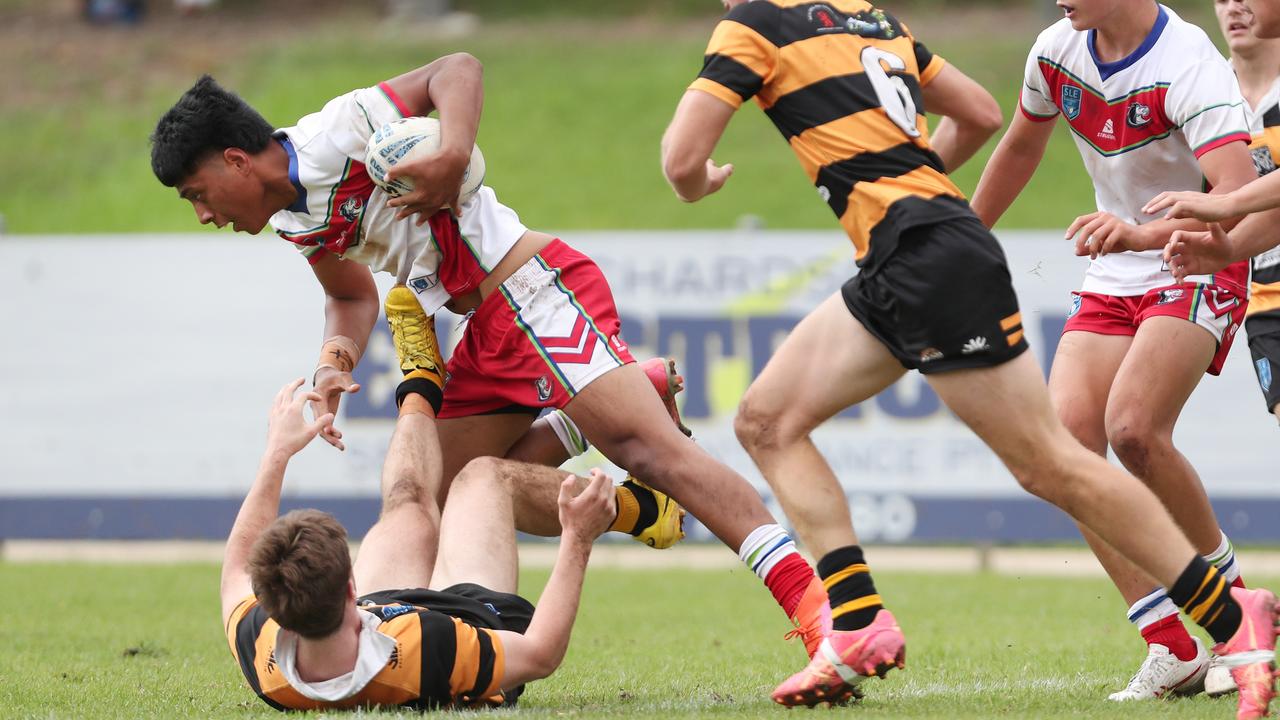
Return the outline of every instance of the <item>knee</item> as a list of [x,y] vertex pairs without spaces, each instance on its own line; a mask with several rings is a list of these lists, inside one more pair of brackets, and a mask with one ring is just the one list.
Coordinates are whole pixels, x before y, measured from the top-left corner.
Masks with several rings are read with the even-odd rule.
[[735,433],[739,441],[748,452],[753,455],[763,452],[767,452],[786,446],[798,438],[798,434],[788,431],[779,413],[757,401],[754,395],[749,391],[740,404],[734,420]]
[[1144,419],[1122,414],[1112,418],[1108,418],[1107,429],[1108,442],[1116,456],[1125,467],[1138,476],[1145,478],[1153,456],[1172,445],[1171,437],[1167,437]]
[[479,457],[469,461],[456,476],[453,483],[453,491],[469,491],[478,490],[484,492],[510,494],[513,480],[510,464],[494,457]]
[[413,516],[414,521],[427,530],[438,529],[440,513],[438,504],[428,489],[409,476],[402,476],[395,481],[387,492],[383,500],[381,516],[384,519],[392,515]]
[[1092,491],[1089,480],[1090,468],[1099,463],[1105,464],[1105,460],[1085,448],[1066,432],[1031,446],[1030,451],[1006,464],[1011,473],[1025,491],[1069,512],[1083,501],[1085,495]]

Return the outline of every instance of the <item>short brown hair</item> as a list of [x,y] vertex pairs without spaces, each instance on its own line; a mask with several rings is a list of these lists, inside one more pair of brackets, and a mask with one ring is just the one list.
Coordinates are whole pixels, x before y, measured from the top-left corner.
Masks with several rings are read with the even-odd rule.
[[294,510],[274,521],[254,544],[250,552],[248,568],[254,592],[263,608],[281,627],[313,639],[328,636],[339,628],[345,613],[347,600],[346,589],[351,576],[351,561],[345,528],[331,515],[320,510]]

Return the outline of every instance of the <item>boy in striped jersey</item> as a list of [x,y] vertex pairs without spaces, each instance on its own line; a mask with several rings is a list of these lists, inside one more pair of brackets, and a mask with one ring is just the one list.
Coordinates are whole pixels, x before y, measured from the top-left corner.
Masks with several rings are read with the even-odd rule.
[[[459,208],[458,193],[476,136],[483,97],[482,69],[475,58],[460,52],[399,76],[337,97],[292,126],[276,130],[249,105],[205,76],[160,121],[153,136],[152,165],[157,178],[191,202],[200,221],[256,234],[269,224],[304,254],[325,293],[326,336],[315,378],[317,416],[336,412],[341,394],[358,390],[351,375],[377,318],[378,294],[371,272],[388,272],[400,282],[388,298],[388,320],[406,336],[435,338],[430,318],[442,306],[471,316],[447,367],[433,360],[401,369],[424,372],[434,388],[443,455],[438,499],[442,502],[455,475],[474,457],[501,457],[556,464],[565,459],[548,426],[539,428],[546,443],[522,443],[543,408],[562,410],[550,420],[574,423],[605,456],[655,488],[618,489],[618,503],[636,523],[621,530],[639,534],[652,525],[665,530],[655,537],[669,544],[679,538],[678,508],[662,495],[674,498],[753,567],[812,652],[829,623],[825,589],[747,480],[700,448],[679,429],[670,388],[661,402],[620,336],[620,321],[608,282],[592,260],[555,237],[526,228],[486,185]],[[393,167],[390,177],[411,177],[415,191],[394,199],[375,186],[361,165],[369,137],[381,126],[402,117],[439,111],[442,144],[439,152]],[[341,449],[341,434],[328,423],[321,437]],[[551,451],[535,457],[523,453],[532,445]],[[555,522],[547,516],[539,526],[521,525],[531,533]]]
[[[1198,473],[1174,445],[1173,432],[1184,405],[1205,374],[1219,374],[1248,305],[1248,264],[1238,263],[1216,274],[1176,280],[1162,264],[1161,251],[1172,233],[1187,222],[1165,220],[1143,211],[1143,205],[1163,190],[1209,187],[1225,193],[1256,177],[1246,148],[1249,138],[1240,95],[1229,68],[1203,31],[1153,0],[1063,0],[1064,18],[1040,34],[1029,54],[1018,111],[987,166],[974,197],[974,209],[992,227],[1033,175],[1060,116],[1071,132],[1096,191],[1097,212],[1079,217],[1067,230],[1067,238],[1078,236],[1075,253],[1092,257],[1081,286],[1072,296],[1069,314],[1052,366],[1049,387],[1059,417],[1081,443],[1104,458],[1109,447],[1124,466],[1151,487],[1202,555],[1219,560],[1218,567],[1233,585],[1244,586]],[[1163,586],[1084,526],[1082,532],[1130,608],[1128,616],[1148,644],[1148,656],[1124,688],[1108,696],[1114,702],[1200,692],[1210,660],[1209,651],[1185,631]]]
[[304,403],[320,398],[316,392],[297,394],[302,378],[280,390],[270,411],[267,446],[255,480],[240,509],[226,545],[220,588],[223,625],[230,650],[249,686],[264,702],[277,709],[334,709],[388,706],[425,710],[515,703],[527,682],[551,675],[566,652],[594,539],[606,530],[616,511],[608,479],[596,469],[587,483],[571,476],[558,480],[558,496],[550,499],[562,529],[559,554],[537,610],[516,592],[518,568],[513,516],[517,504],[548,503],[548,498],[528,497],[534,475],[562,475],[553,469],[491,459],[473,462],[460,473],[442,511],[435,502],[433,465],[440,460],[429,385],[412,376],[400,390],[400,414],[383,470],[381,513],[352,564],[345,530],[331,515],[304,509],[278,517],[281,488],[289,459],[313,440],[331,418],[325,415],[309,423],[303,416]]
[[[855,694],[860,680],[902,664],[905,648],[902,632],[877,593],[854,532],[841,486],[808,437],[810,430],[849,405],[865,400],[896,381],[907,369],[919,369],[945,403],[991,447],[1026,489],[1056,504],[1170,588],[1170,597],[1213,635],[1250,675],[1251,700],[1264,710],[1273,692],[1269,677],[1274,654],[1275,595],[1229,588],[1217,569],[1200,556],[1148,488],[1077,443],[1054,415],[1039,368],[1028,354],[1003,252],[946,175],[974,153],[999,126],[999,108],[982,88],[932,54],[889,14],[859,0],[808,2],[793,0],[725,0],[729,13],[715,29],[699,77],[684,95],[663,141],[664,171],[678,197],[691,203],[722,188],[733,168],[710,160],[713,149],[739,105],[752,96],[781,131],[854,244],[860,272],[795,328],[748,391],[737,416],[738,435],[774,489],[801,537],[815,553],[832,605],[833,631],[809,665],[773,691],[774,700],[787,706],[839,702]],[[944,114],[931,144],[923,109]]]

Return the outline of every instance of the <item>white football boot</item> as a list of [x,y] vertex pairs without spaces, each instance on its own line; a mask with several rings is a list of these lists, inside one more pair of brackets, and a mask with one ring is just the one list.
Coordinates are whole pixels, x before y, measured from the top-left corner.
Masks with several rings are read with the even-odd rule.
[[1230,668],[1223,663],[1220,656],[1215,655],[1211,658],[1204,682],[1205,693],[1211,697],[1218,697],[1238,692],[1238,686],[1230,672]]
[[1148,655],[1125,689],[1110,695],[1108,699],[1116,702],[1159,699],[1170,693],[1181,695],[1193,695],[1203,690],[1205,676],[1210,663],[1210,654],[1198,638],[1193,638],[1198,653],[1191,661],[1181,661],[1164,645],[1150,644]]

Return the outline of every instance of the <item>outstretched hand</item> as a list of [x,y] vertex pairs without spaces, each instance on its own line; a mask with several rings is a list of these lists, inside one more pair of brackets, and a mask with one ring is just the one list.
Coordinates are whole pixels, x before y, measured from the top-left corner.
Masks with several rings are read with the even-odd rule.
[[276,395],[269,413],[267,448],[268,454],[282,453],[290,457],[300,451],[327,426],[332,424],[333,413],[325,414],[308,423],[302,411],[308,402],[319,402],[322,398],[317,392],[306,392],[294,396],[305,380],[300,378],[285,385]]
[[589,544],[608,529],[616,516],[615,491],[611,480],[597,467],[590,471],[591,479],[581,493],[574,497],[574,490],[579,478],[570,474],[561,484],[558,502],[563,540],[573,539]]
[[346,449],[342,439],[343,435],[333,424],[343,393],[353,394],[360,390],[360,385],[354,382],[351,373],[327,366],[323,366],[316,371],[314,392],[309,393],[313,416],[318,417],[326,416],[330,419],[322,429],[320,435],[327,443],[341,451]]
[[1069,240],[1075,237],[1075,253],[1078,257],[1087,255],[1092,259],[1111,253],[1145,250],[1147,242],[1146,233],[1141,227],[1127,222],[1109,213],[1100,211],[1077,217],[1069,227],[1064,237]]

